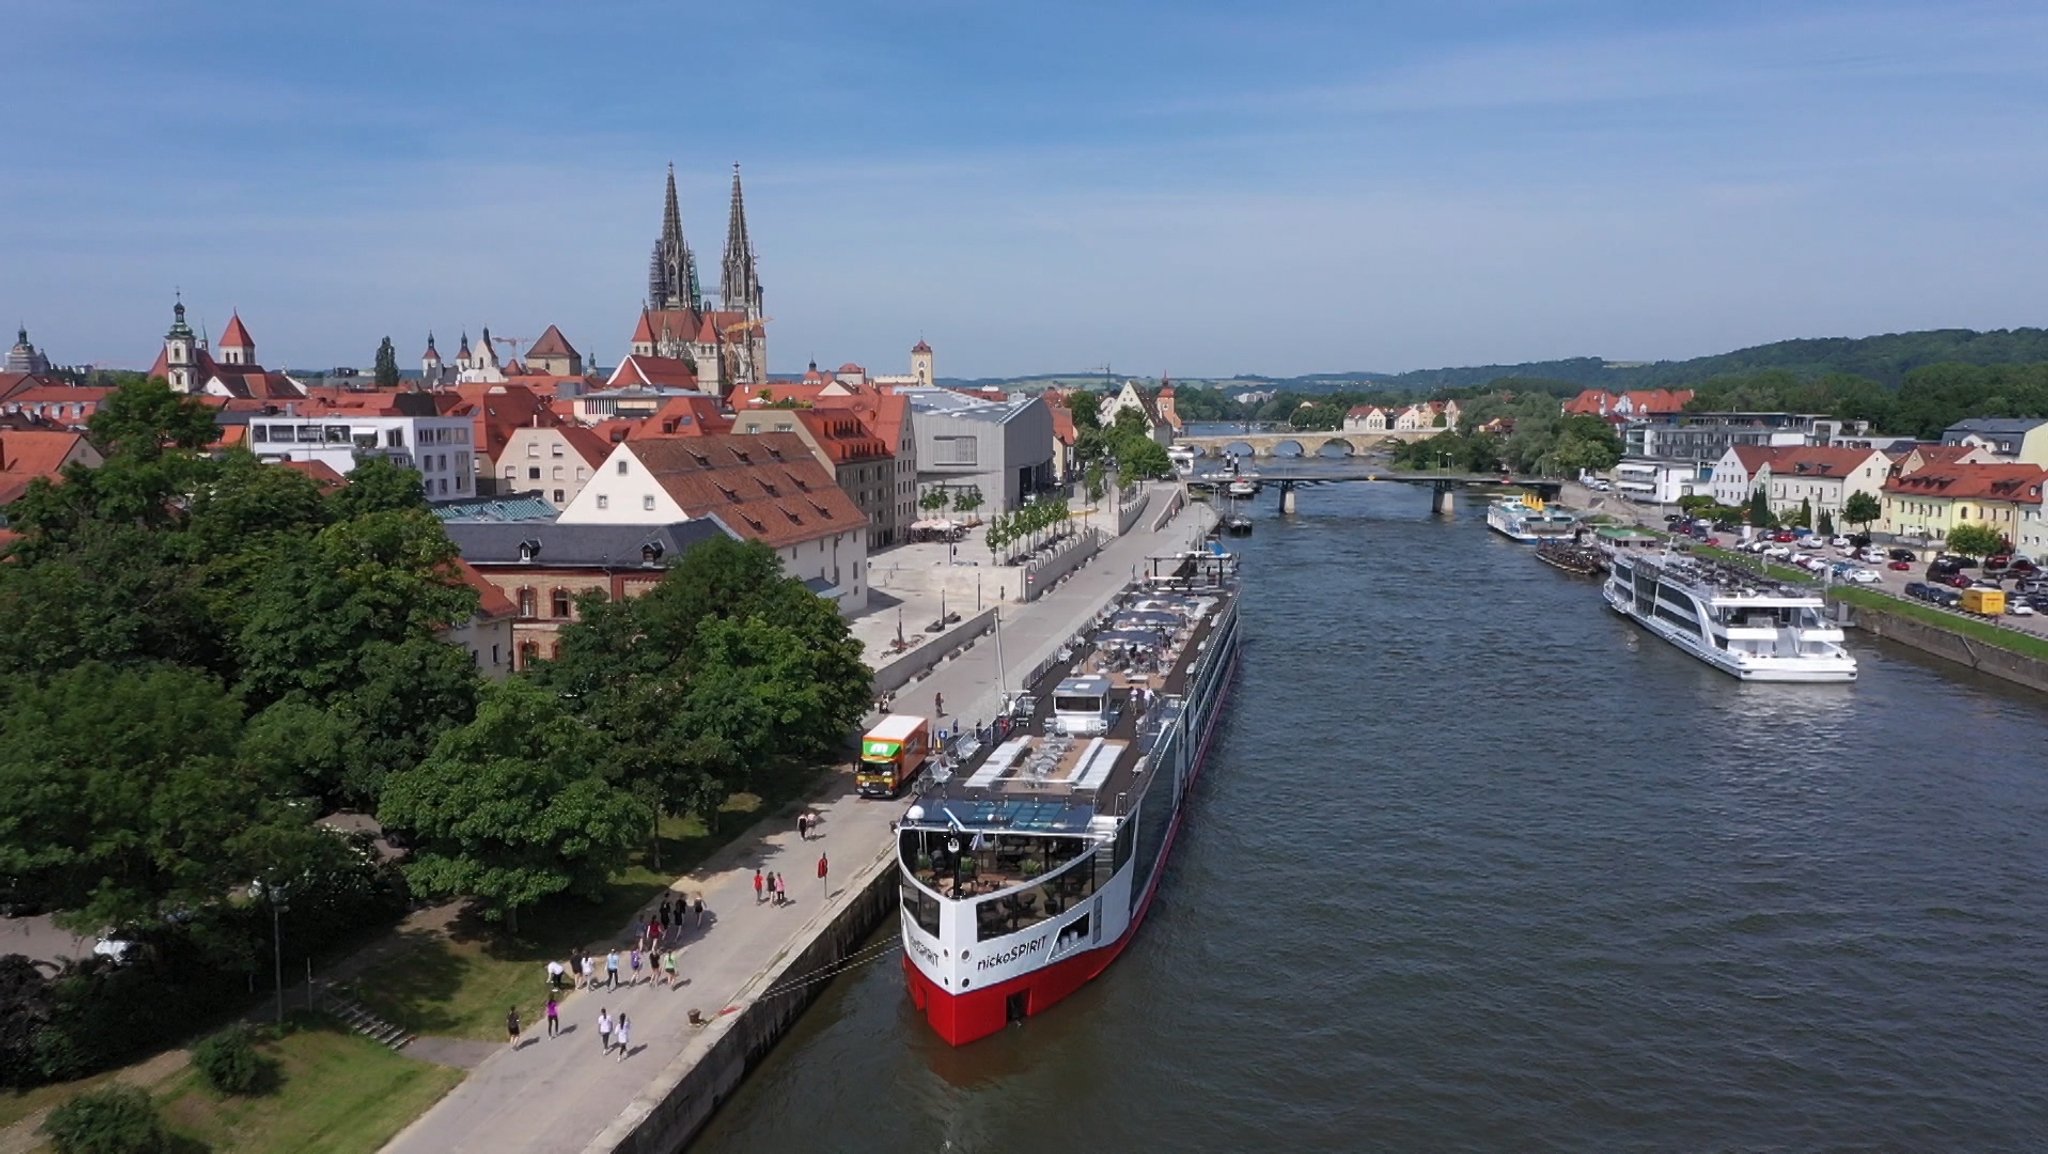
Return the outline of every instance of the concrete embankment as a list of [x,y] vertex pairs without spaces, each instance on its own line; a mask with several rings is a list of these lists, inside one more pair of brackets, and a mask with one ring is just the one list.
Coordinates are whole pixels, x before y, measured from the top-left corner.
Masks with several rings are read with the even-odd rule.
[[2048,662],[1980,641],[1939,625],[1862,604],[1833,603],[1848,612],[1847,623],[1866,632],[1967,667],[1975,671],[2048,693]]

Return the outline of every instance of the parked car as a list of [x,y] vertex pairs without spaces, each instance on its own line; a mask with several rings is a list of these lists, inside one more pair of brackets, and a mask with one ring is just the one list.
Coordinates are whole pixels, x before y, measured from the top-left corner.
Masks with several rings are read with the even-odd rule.
[[1783,560],[1793,557],[1793,552],[1789,547],[1781,544],[1773,543],[1760,550],[1761,554],[1766,558]]
[[1962,598],[1959,590],[1937,586],[1933,588],[1929,599],[1935,603],[1948,608],[1954,608],[1960,604]]
[[1889,562],[1887,567],[1891,570],[1896,571],[1908,572],[1912,570],[1913,566],[1911,562],[1903,560],[1894,560]]
[[1877,584],[1880,580],[1879,575],[1874,571],[1863,568],[1853,568],[1846,575],[1846,580],[1856,584]]
[[1737,523],[1726,520],[1712,522],[1712,527],[1715,531],[1727,533],[1738,532],[1740,527]]
[[1671,514],[1666,514],[1663,518],[1664,523],[1668,525],[1674,525],[1686,519],[1684,514],[1675,513]]
[[1891,559],[1900,561],[1911,562],[1918,560],[1918,556],[1913,550],[1902,548],[1891,548],[1888,554]]
[[2032,616],[2037,615],[2036,609],[2025,601],[2015,600],[2008,600],[2005,611],[2007,615],[2020,616]]
[[1943,579],[1938,579],[1940,583],[1956,589],[1964,589],[1969,588],[1976,584],[1974,580],[1966,575],[1959,573],[1954,573]]
[[1913,581],[1906,583],[1903,589],[1904,595],[1910,598],[1921,600],[1926,600],[1930,599],[1931,586],[1924,582]]
[[1835,536],[1829,540],[1830,546],[1837,549],[1844,550],[1854,548],[1847,537],[1841,536]]

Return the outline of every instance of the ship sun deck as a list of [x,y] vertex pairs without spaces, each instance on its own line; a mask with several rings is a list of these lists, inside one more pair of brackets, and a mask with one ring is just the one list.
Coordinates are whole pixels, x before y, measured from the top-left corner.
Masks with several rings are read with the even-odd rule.
[[[979,840],[979,872],[952,895],[953,877],[928,869],[915,871],[919,879],[951,897],[991,892],[1023,883],[1090,849],[1106,831],[1096,820],[1123,816],[1146,771],[1146,758],[1162,731],[1180,717],[1184,694],[1232,591],[1218,586],[1177,590],[1157,584],[1130,588],[1036,678],[1030,715],[999,720],[984,744],[920,797],[901,827],[910,839]],[[1068,732],[1092,700],[1099,703],[1099,732]]]

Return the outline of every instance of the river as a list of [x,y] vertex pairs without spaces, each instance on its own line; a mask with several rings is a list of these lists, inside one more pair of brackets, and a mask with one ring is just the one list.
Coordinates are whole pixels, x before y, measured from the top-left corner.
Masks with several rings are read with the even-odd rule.
[[1590,582],[1554,572],[1486,529],[1476,501],[1450,522],[1430,519],[1426,489],[1359,483],[1301,491],[1301,517],[1281,522],[1266,495],[1245,554],[1247,647],[1239,689],[1151,917],[1130,950],[1092,987],[1020,1028],[954,1052],[913,1016],[893,959],[838,980],[713,1120],[692,1151],[994,1152],[1053,1151],[2048,1150],[2048,732],[2048,700],[1851,635],[1863,672],[1853,687],[1740,685],[1611,615]]

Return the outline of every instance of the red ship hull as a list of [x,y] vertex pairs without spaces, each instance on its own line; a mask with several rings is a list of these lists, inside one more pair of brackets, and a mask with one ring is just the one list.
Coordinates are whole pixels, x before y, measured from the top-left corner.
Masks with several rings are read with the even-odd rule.
[[[1172,820],[1147,892],[1123,935],[1116,941],[987,988],[957,993],[932,983],[906,955],[902,960],[914,1006],[923,1013],[935,1032],[949,1044],[957,1047],[1000,1032],[1013,1020],[1041,1013],[1082,987],[1110,965],[1135,936],[1150,907],[1188,807],[1185,799]],[[1193,762],[1187,789],[1190,795],[1202,770],[1218,719],[1222,716],[1236,671],[1236,657],[1233,653]]]

